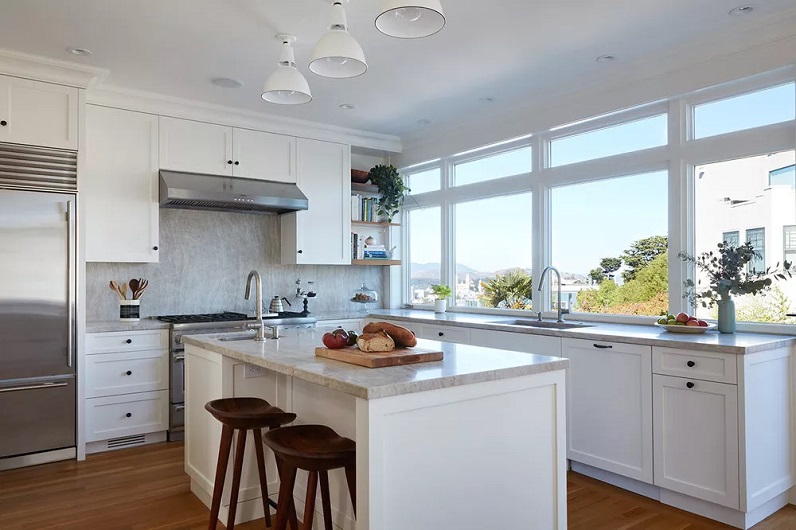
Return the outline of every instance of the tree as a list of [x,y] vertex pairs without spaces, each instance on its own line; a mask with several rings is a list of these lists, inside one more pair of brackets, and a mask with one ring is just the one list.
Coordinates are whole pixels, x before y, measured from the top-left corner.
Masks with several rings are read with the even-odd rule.
[[493,278],[482,281],[484,292],[480,298],[486,307],[508,307],[522,309],[530,309],[531,307],[533,285],[531,275],[524,270],[520,269],[514,269],[502,274],[498,274]]
[[588,276],[592,281],[593,284],[599,285],[602,281],[606,279],[606,275],[603,271],[603,269],[598,267],[593,269],[589,272]]
[[633,242],[621,257],[629,269],[623,272],[622,276],[625,282],[633,280],[640,271],[654,260],[658,256],[666,252],[668,247],[668,236],[652,236]]
[[599,264],[603,271],[609,278],[613,278],[613,273],[617,271],[622,265],[622,259],[618,258],[606,257],[601,260]]

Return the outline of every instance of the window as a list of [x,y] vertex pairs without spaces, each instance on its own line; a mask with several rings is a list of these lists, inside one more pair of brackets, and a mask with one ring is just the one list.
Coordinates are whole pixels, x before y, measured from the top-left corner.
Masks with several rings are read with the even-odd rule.
[[430,285],[441,283],[441,207],[433,207],[425,209],[407,211],[407,220],[409,239],[409,299],[411,303],[416,304],[432,303],[432,299]]
[[695,106],[693,110],[694,124],[694,138],[696,139],[792,120],[796,117],[796,96],[794,82],[783,85]]
[[796,176],[795,165],[788,166],[776,169],[769,172],[769,186],[788,186],[796,189]]
[[456,275],[455,302],[457,306],[474,307],[494,307],[520,309],[532,309],[532,283],[531,278],[532,256],[531,211],[532,205],[530,192],[459,203],[455,205],[455,253]]
[[759,228],[757,229],[751,229],[746,231],[746,241],[751,243],[757,255],[748,264],[749,272],[762,273],[766,270],[765,259],[765,251],[766,247],[765,242],[765,228]]
[[458,186],[475,183],[518,174],[531,172],[531,146],[524,146],[519,148],[506,151],[473,160],[454,164],[454,185]]
[[408,173],[406,176],[407,184],[413,195],[440,190],[440,182],[441,172],[439,167],[413,173]]
[[796,262],[796,225],[791,225],[789,226],[784,226],[783,229],[784,242],[783,247],[784,261],[792,262]]
[[662,114],[651,117],[583,133],[555,139],[550,143],[551,159],[551,166],[558,166],[620,154],[665,145],[667,141],[667,114]]
[[736,247],[740,245],[740,240],[739,231],[733,231],[729,232],[723,232],[722,239],[725,244]]
[[555,188],[552,192],[552,262],[562,273],[562,304],[578,312],[656,315],[668,310],[668,295],[667,230],[668,208],[667,193],[668,179],[667,172],[656,172]]

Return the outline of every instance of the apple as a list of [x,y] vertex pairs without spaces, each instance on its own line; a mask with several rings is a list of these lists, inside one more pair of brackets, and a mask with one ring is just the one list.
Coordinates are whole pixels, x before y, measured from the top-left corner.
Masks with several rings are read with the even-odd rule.
[[348,343],[349,337],[345,330],[339,328],[326,333],[322,336],[322,341],[325,346],[330,349],[337,349],[345,347]]
[[688,321],[689,319],[690,318],[688,314],[681,312],[676,317],[676,321],[680,323],[684,323]]
[[690,320],[686,322],[686,326],[692,326],[690,327],[699,326],[698,320],[694,319],[695,320]]
[[708,323],[706,321],[702,320],[698,320],[698,325],[702,327],[708,327]]
[[694,316],[690,316],[688,320],[689,322],[692,321],[698,321],[698,318]]

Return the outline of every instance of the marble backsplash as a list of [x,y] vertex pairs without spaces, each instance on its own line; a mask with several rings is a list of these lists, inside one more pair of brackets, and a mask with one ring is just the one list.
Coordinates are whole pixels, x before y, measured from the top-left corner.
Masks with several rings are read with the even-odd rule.
[[131,278],[147,278],[150,284],[141,299],[141,316],[229,311],[254,312],[254,302],[244,300],[245,282],[250,269],[259,270],[263,280],[263,296],[266,302],[275,295],[286,296],[293,305],[285,310],[302,311],[302,300],[295,298],[296,279],[301,277],[303,290],[307,290],[307,281],[314,281],[313,289],[318,295],[309,301],[309,309],[315,316],[357,312],[361,307],[350,302],[352,292],[364,282],[382,298],[384,275],[382,267],[344,266],[280,265],[280,230],[278,216],[205,211],[162,209],[160,213],[160,262],[148,264],[122,263],[86,263],[87,320],[112,320],[118,318],[118,299],[108,287],[109,279],[120,283]]

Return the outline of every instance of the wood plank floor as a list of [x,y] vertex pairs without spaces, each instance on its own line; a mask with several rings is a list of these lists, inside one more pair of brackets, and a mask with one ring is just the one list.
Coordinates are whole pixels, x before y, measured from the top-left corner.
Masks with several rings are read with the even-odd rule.
[[[85,462],[61,462],[23,469],[0,472],[0,528],[4,530],[84,529],[93,530],[190,530],[206,528],[209,510],[189,492],[189,481],[183,470],[183,446],[178,443],[162,444],[89,456]],[[661,504],[575,473],[570,473],[568,481],[569,529],[577,530],[715,530],[729,527]],[[756,526],[754,530],[777,530],[796,529],[796,507],[789,506]],[[264,529],[264,522],[260,520],[236,526],[241,530]]]

